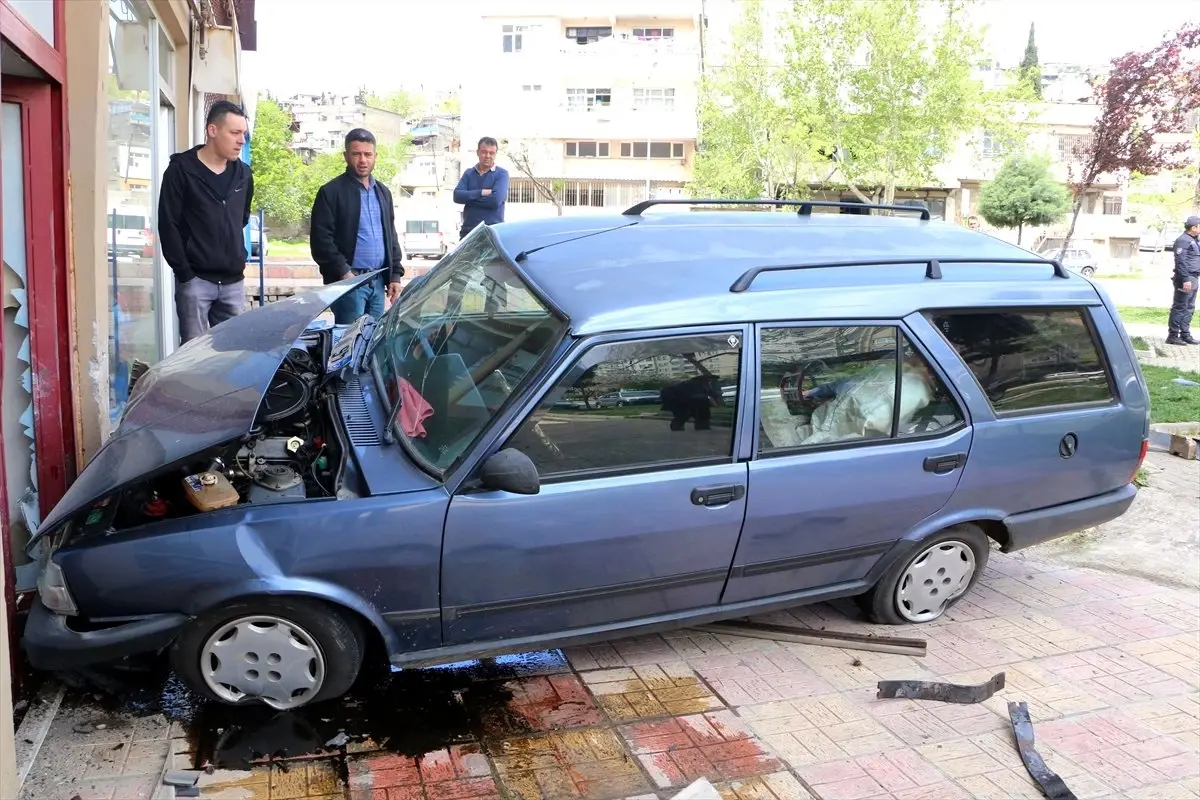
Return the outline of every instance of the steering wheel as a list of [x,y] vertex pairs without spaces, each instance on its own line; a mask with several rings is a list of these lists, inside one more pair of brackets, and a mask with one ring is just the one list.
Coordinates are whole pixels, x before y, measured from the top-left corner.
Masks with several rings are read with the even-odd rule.
[[[801,369],[791,375],[795,375],[795,399],[792,403],[788,401],[788,393],[786,389],[787,375],[780,383],[780,395],[793,414],[799,411],[810,412],[824,401],[818,400],[812,400],[804,396],[806,390],[817,388],[816,377],[829,370],[828,366],[822,359],[814,359],[804,363]],[[805,386],[805,382],[811,382],[809,386]]]

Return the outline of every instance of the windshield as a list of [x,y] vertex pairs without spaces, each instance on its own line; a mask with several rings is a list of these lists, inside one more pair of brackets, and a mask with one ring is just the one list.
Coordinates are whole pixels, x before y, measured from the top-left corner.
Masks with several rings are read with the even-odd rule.
[[484,230],[469,238],[410,295],[403,296],[377,329],[372,346],[371,365],[387,398],[391,429],[413,455],[439,474],[449,469],[496,416],[500,409],[553,347],[565,323],[541,302],[498,252]]

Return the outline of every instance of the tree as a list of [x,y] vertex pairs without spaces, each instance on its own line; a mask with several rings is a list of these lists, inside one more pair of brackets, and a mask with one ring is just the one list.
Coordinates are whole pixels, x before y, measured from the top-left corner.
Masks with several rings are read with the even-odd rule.
[[283,224],[295,224],[301,222],[309,213],[311,202],[306,206],[301,195],[296,190],[306,170],[299,156],[291,149],[292,135],[292,117],[275,101],[266,97],[260,97],[257,104],[253,128],[250,135],[251,166],[255,184],[255,202],[271,220]]
[[699,132],[691,192],[696,196],[737,199],[766,197],[778,199],[806,192],[808,176],[818,159],[782,98],[780,69],[767,61],[762,0],[744,0],[742,18],[734,29],[727,64],[702,77],[698,110]]
[[1022,61],[1019,68],[1019,73],[1021,81],[1029,86],[1035,97],[1040,100],[1042,96],[1041,75],[1038,53],[1035,37],[1035,24],[1031,22],[1028,40]]
[[1003,228],[1018,228],[1018,244],[1020,244],[1024,225],[1049,225],[1062,220],[1071,208],[1071,197],[1066,188],[1053,179],[1047,158],[1018,156],[1006,161],[993,179],[981,190],[979,210],[982,217],[991,225]]
[[403,90],[397,90],[386,94],[368,93],[364,95],[363,102],[367,105],[395,113],[407,119],[419,113],[426,104],[420,95]]
[[1109,77],[1096,87],[1095,95],[1099,108],[1099,115],[1090,138],[1072,154],[1076,160],[1068,166],[1075,202],[1063,249],[1069,246],[1085,196],[1101,175],[1107,173],[1153,175],[1163,170],[1182,167],[1189,144],[1185,141],[1164,141],[1170,134],[1184,132],[1188,118],[1200,108],[1200,84],[1195,77],[1200,71],[1200,24],[1190,23],[1148,51],[1133,51],[1113,60]]
[[[879,201],[893,203],[897,186],[931,180],[933,170],[958,144],[962,136],[987,124],[994,137],[1014,141],[1020,133],[1004,121],[1012,115],[999,107],[1005,96],[985,90],[971,73],[982,52],[980,33],[968,25],[965,10],[967,0],[939,0],[937,7],[919,0],[793,0],[792,12],[786,26],[784,88],[791,116],[806,129],[808,142],[830,158],[848,187],[861,201],[872,202],[863,187],[875,185]],[[938,8],[943,16],[935,29],[929,27],[925,9]]]
[[557,216],[562,216],[563,208],[561,199],[562,181],[553,179],[544,178],[538,168],[539,154],[534,152],[536,148],[527,141],[519,140],[511,142],[505,140],[502,144],[504,151],[514,166],[533,186],[536,193],[554,205]]

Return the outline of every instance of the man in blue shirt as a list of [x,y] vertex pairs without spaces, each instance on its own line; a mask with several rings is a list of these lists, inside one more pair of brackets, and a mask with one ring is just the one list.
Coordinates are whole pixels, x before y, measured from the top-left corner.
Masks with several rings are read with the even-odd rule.
[[350,324],[365,313],[377,319],[383,315],[385,295],[391,301],[399,296],[403,254],[398,239],[392,195],[385,185],[376,181],[372,175],[377,155],[375,137],[366,129],[353,129],[345,137],[346,172],[319,188],[310,217],[310,250],[326,284],[386,268],[384,272],[340,298],[332,306],[336,325]]
[[509,182],[509,176],[506,170],[495,165],[498,148],[497,140],[491,137],[482,137],[477,144],[478,163],[464,172],[453,194],[454,203],[464,205],[462,227],[460,231],[460,238],[464,237],[481,223],[490,225],[503,222]]

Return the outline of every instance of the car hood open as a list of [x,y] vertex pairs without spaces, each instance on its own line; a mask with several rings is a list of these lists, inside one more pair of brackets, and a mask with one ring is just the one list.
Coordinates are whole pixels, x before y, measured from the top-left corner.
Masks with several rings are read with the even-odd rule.
[[30,545],[79,510],[149,472],[244,435],[251,429],[265,391],[290,349],[307,327],[335,301],[367,280],[375,273],[368,273],[247,311],[213,328],[209,333],[190,341],[148,370],[136,383],[117,428],[87,465],[41,524]]

